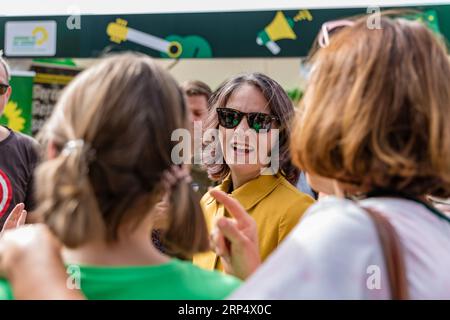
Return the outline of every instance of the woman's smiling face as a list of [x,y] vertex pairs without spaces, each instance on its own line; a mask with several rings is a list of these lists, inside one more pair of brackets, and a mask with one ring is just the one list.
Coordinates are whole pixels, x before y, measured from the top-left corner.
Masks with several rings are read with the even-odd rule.
[[[236,128],[229,129],[219,126],[220,134],[220,142],[224,155],[225,161],[232,171],[237,174],[248,175],[253,174],[258,175],[261,169],[268,165],[268,157],[272,148],[270,132],[257,132],[249,127],[246,115],[241,121]],[[234,109],[246,113],[255,112],[264,113],[270,115],[271,113],[268,101],[257,87],[246,83],[239,87],[232,93],[224,107]],[[264,152],[261,148],[265,148]]]

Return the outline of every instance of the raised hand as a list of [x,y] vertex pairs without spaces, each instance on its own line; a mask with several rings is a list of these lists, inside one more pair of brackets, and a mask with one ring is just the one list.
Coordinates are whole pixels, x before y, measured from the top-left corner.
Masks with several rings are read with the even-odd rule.
[[226,272],[244,280],[249,276],[258,268],[261,263],[259,252],[258,236],[256,223],[252,217],[248,214],[238,201],[232,198],[222,191],[213,190],[209,192],[218,202],[222,203],[233,218],[228,218],[222,217],[216,221],[216,226],[212,233],[211,238],[212,246],[217,255],[221,257],[222,263]]
[[27,215],[27,211],[23,209],[25,209],[25,205],[22,203],[16,205],[7,218],[4,224],[1,232],[3,233],[6,230],[14,229],[21,226],[25,224],[26,219]]

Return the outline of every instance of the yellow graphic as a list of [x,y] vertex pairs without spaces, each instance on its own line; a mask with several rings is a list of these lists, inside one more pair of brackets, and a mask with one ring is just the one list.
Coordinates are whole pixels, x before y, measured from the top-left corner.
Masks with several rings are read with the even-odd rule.
[[292,19],[296,22],[305,20],[312,21],[313,19],[313,18],[309,10],[300,10],[296,16]]
[[123,19],[117,18],[115,22],[109,23],[107,27],[106,32],[109,37],[111,41],[119,44],[127,40],[146,47],[152,49],[159,51],[166,54],[172,58],[178,58],[182,54],[183,50],[181,43],[177,41],[169,41],[147,33],[131,28],[127,26],[128,22]]
[[279,11],[275,17],[272,21],[265,29],[267,34],[272,41],[277,41],[283,39],[296,39],[297,37],[288,21],[285,16],[283,12]]
[[34,79],[35,82],[40,83],[53,84],[62,85],[66,85],[72,80],[73,80],[74,76],[50,74],[48,73],[37,73]]
[[256,41],[258,45],[264,45],[270,50],[272,54],[277,55],[281,50],[276,41],[285,39],[296,40],[297,36],[293,29],[296,22],[307,20],[307,21],[311,21],[314,19],[309,10],[300,10],[294,18],[286,17],[282,11],[278,11],[275,16],[273,20],[264,28],[264,30],[258,33]]
[[169,49],[167,53],[170,58],[175,58],[179,57],[182,53],[183,51],[182,46],[179,42],[175,41],[171,41],[169,45]]
[[22,110],[18,107],[17,103],[10,101],[6,106],[3,114],[7,119],[8,121],[6,125],[12,129],[13,130],[17,131],[21,131],[24,129],[26,120],[22,117]]
[[36,44],[39,45],[43,45],[48,39],[48,34],[47,30],[43,27],[39,27],[39,26],[32,31],[32,35],[35,37],[39,34],[41,34],[41,37],[36,40]]
[[110,38],[111,41],[119,44],[124,41],[126,41],[128,36],[128,32],[127,21],[119,18],[117,18],[115,23],[109,23],[106,30],[107,34]]

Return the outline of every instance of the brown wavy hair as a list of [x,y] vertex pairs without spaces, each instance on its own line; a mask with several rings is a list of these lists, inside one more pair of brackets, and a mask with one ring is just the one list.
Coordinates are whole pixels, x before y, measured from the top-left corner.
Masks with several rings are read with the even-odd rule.
[[[284,90],[276,81],[265,75],[260,73],[251,73],[247,74],[243,74],[233,77],[221,84],[211,97],[209,110],[204,131],[211,129],[218,129],[219,125],[216,108],[225,106],[228,100],[236,89],[245,84],[249,84],[259,89],[267,101],[271,114],[275,116],[279,119],[279,155],[280,173],[290,182],[295,185],[299,176],[299,170],[292,164],[289,146],[289,141],[291,133],[291,127],[294,116],[294,108],[292,102],[289,98]],[[221,181],[229,174],[230,170],[229,166],[224,161],[220,164],[216,163],[206,163],[205,166],[211,179],[217,181]],[[214,141],[213,144],[218,144],[218,141]]]
[[445,44],[421,23],[383,16],[381,20],[381,29],[368,30],[365,18],[358,18],[353,26],[342,28],[331,36],[330,45],[313,53],[309,60],[313,67],[309,83],[301,104],[302,111],[297,120],[291,145],[294,161],[302,169],[310,173],[334,179],[364,192],[375,189],[389,189],[417,196],[429,195],[450,197],[450,63]]
[[[160,200],[163,192],[161,180],[163,172],[172,166],[171,151],[176,142],[170,140],[173,130],[188,127],[187,111],[181,90],[175,80],[149,57],[133,54],[123,54],[106,58],[74,79],[64,91],[52,116],[41,133],[41,140],[52,141],[61,152],[55,159],[47,160],[37,169],[37,196],[39,205],[37,212],[66,246],[77,247],[100,234],[108,241],[118,241],[118,231],[121,224],[137,225],[150,211],[156,202]],[[169,226],[164,235],[164,243],[173,254],[188,256],[208,249],[208,236],[205,221],[196,196],[187,182],[181,182],[172,187],[168,214]],[[82,140],[85,144],[66,153],[64,147],[70,140]],[[145,210],[135,208],[135,203],[144,203]]]

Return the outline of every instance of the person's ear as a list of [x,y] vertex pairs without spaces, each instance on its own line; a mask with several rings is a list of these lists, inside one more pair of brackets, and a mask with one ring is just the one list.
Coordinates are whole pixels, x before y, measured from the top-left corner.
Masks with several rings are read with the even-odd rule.
[[12,88],[13,87],[9,86],[6,93],[6,98],[8,101],[12,93]]
[[58,155],[58,150],[56,146],[56,145],[53,140],[50,140],[47,145],[46,155],[49,160],[56,158]]

